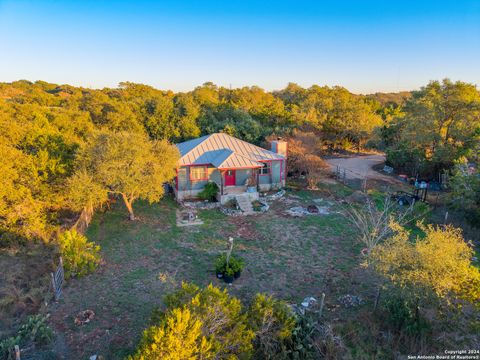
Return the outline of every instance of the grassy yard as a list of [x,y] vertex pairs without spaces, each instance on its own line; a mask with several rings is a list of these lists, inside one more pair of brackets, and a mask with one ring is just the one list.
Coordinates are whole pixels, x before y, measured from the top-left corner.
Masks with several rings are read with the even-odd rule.
[[[176,227],[175,222],[176,203],[169,197],[154,205],[138,202],[135,207],[139,219],[135,222],[128,221],[124,207],[119,203],[109,211],[96,215],[87,233],[88,238],[101,245],[104,263],[95,274],[69,281],[64,291],[65,299],[51,309],[53,323],[61,336],[56,342],[56,351],[70,358],[85,358],[93,354],[101,354],[109,358],[121,358],[134,348],[153,308],[162,305],[162,297],[184,281],[191,281],[199,285],[213,284],[220,286],[227,286],[215,277],[213,264],[216,256],[226,249],[229,235],[235,238],[235,253],[245,258],[246,268],[240,278],[228,289],[247,303],[257,291],[267,293],[297,304],[306,296],[320,297],[322,292],[326,292],[327,317],[338,318],[338,296],[346,294],[360,294],[368,300],[373,296],[366,285],[359,267],[361,245],[355,241],[354,236],[344,217],[337,212],[341,206],[331,198],[331,214],[294,218],[285,215],[283,211],[292,206],[312,204],[313,199],[330,197],[328,189],[318,191],[290,190],[284,199],[276,201],[268,213],[246,217],[227,217],[217,210],[203,210],[198,213],[205,224],[197,227]],[[92,322],[83,326],[74,325],[74,315],[85,309],[92,309],[96,315]]]

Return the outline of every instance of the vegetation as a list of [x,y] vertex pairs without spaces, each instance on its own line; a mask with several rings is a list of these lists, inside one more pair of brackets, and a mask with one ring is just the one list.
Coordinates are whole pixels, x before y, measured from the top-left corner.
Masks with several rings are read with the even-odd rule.
[[244,266],[244,261],[240,258],[233,255],[227,258],[227,255],[223,254],[216,259],[215,264],[215,269],[217,274],[221,274],[224,276],[230,277],[239,276]]
[[199,198],[205,200],[211,201],[215,201],[216,199],[217,194],[219,190],[218,185],[214,182],[208,182],[205,186],[204,188],[198,195]]
[[391,223],[391,227],[395,231],[395,235],[373,249],[369,260],[372,267],[380,274],[401,290],[408,296],[418,300],[428,299],[432,296],[451,304],[459,300],[463,300],[478,306],[480,298],[480,270],[470,263],[475,251],[463,240],[460,229],[456,229],[451,226],[437,227],[432,225],[424,226],[419,224],[425,234],[423,238],[417,237],[416,242],[410,242],[409,232],[398,224]]
[[93,272],[101,260],[99,252],[101,247],[92,242],[89,242],[85,236],[73,230],[69,231],[66,231],[61,234],[58,239],[60,251],[64,264],[65,276],[66,278],[80,276]]
[[[473,248],[465,242],[459,230],[452,227],[418,226],[415,238],[403,226],[418,214],[400,215],[388,205],[373,201],[352,211],[353,228],[345,219],[337,200],[352,192],[338,184],[329,189],[327,184],[317,184],[326,165],[322,158],[326,153],[356,150],[371,146],[386,150],[389,164],[410,175],[432,179],[450,170],[451,205],[474,222],[478,220],[478,164],[480,96],[474,85],[443,80],[408,94],[354,95],[343,88],[314,86],[305,89],[293,83],[274,93],[255,87],[228,89],[208,83],[182,94],[159,90],[141,84],[121,83],[118,88],[97,90],[38,82],[20,81],[0,84],[0,147],[2,179],[0,189],[0,244],[10,260],[6,266],[14,272],[20,265],[30,269],[31,261],[12,261],[46,243],[42,272],[48,277],[56,244],[64,259],[67,276],[80,276],[93,271],[100,261],[100,249],[107,271],[69,283],[69,302],[61,305],[51,322],[63,330],[71,351],[86,358],[88,350],[108,349],[111,359],[133,354],[131,358],[277,358],[294,359],[391,357],[416,350],[413,346],[406,349],[389,341],[394,333],[402,339],[420,339],[425,349],[436,350],[436,345],[425,335],[442,334],[449,347],[457,347],[457,331],[473,344],[465,315],[479,303],[480,274],[472,263]],[[253,218],[229,218],[214,210],[198,210],[204,224],[194,229],[175,227],[175,204],[164,196],[164,185],[173,179],[179,154],[173,143],[217,131],[224,132],[265,147],[267,140],[283,136],[289,143],[288,172],[305,179],[310,190],[305,190],[303,180],[292,182],[285,202]],[[1,290],[0,308],[20,314],[41,310],[45,285],[43,281],[36,295],[31,282],[13,278]],[[218,258],[215,269],[230,277],[242,270],[244,258],[248,265],[246,273],[229,292],[208,284],[211,280],[212,254],[218,253],[218,246],[229,234],[237,234],[239,257],[230,254]],[[296,303],[309,294],[317,296],[326,291],[329,311],[321,317],[294,317],[284,301]],[[292,219],[285,215],[285,204],[307,207],[322,197],[327,197],[331,214]],[[164,300],[165,312],[157,312],[135,351],[131,351],[150,312],[164,293],[178,287],[178,275],[205,287],[186,284]],[[87,304],[105,320],[79,329],[64,324],[67,318]],[[359,293],[368,303],[354,312],[337,304],[341,295]],[[367,269],[360,269],[360,246],[354,240],[359,233],[368,248]],[[431,313],[459,318],[458,327],[451,322],[444,328],[427,316]],[[377,314],[370,311],[379,278],[384,288]],[[211,200],[219,189],[209,184],[201,196]],[[1,343],[5,350],[20,339],[14,335]],[[121,199],[134,223],[125,219],[125,209],[115,203]],[[28,341],[40,343],[49,336],[34,337]]]
[[386,146],[388,163],[394,167],[411,175],[430,178],[435,177],[442,171],[451,169],[455,162],[462,157],[474,157],[480,142],[480,94],[474,85],[458,81],[454,83],[447,79],[441,82],[433,81],[418,91],[412,92],[412,96],[403,105],[401,114],[389,122],[383,132],[383,142]]
[[17,345],[20,347],[31,346],[41,346],[50,343],[53,339],[54,333],[47,323],[47,317],[40,315],[34,315],[28,317],[18,330],[16,335],[2,340],[0,342],[0,359],[5,360],[15,359],[14,346]]
[[273,298],[264,294],[257,294],[253,302],[248,311],[248,317],[250,325],[255,332],[254,347],[254,359],[271,359],[292,358],[293,351],[292,347],[293,341],[292,342],[293,333],[297,324],[297,320],[292,311],[285,302]]
[[450,201],[453,208],[464,213],[467,219],[473,224],[480,224],[480,169],[474,165],[470,169],[465,158],[461,158],[457,163],[454,168],[452,176],[449,185],[451,189],[450,197]]
[[264,294],[257,294],[250,307],[244,309],[238,299],[228,294],[227,290],[222,290],[211,285],[202,289],[192,284],[183,283],[181,289],[167,296],[165,301],[167,308],[165,312],[155,311],[152,319],[153,325],[145,331],[135,354],[130,359],[212,359],[225,359],[229,358],[250,359],[317,359],[321,354],[312,342],[313,338],[318,341],[321,336],[314,334],[316,330],[303,316],[297,316],[286,303]]
[[229,296],[226,290],[222,290],[211,285],[203,289],[192,284],[184,283],[179,291],[169,295],[166,300],[167,310],[158,323],[146,330],[138,349],[133,359],[191,359],[202,358],[207,359],[236,357],[249,354],[252,348],[251,341],[254,334],[247,326],[246,316],[242,311],[242,307],[240,301],[234,297]]

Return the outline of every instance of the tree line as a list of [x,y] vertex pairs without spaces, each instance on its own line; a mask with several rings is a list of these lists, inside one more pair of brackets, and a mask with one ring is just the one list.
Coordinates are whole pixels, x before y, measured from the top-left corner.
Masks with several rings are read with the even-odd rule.
[[[292,173],[310,174],[309,180],[314,186],[316,169],[323,167],[320,157],[325,151],[358,150],[366,146],[386,150],[388,164],[411,175],[433,176],[440,171],[451,168],[462,159],[474,159],[478,155],[480,132],[480,95],[474,85],[461,82],[432,82],[418,91],[393,94],[356,95],[341,87],[313,86],[307,88],[291,83],[282,90],[269,92],[255,86],[231,89],[206,83],[189,92],[176,93],[157,89],[147,85],[123,82],[117,88],[93,89],[24,80],[10,83],[0,83],[0,145],[2,181],[0,192],[0,228],[2,244],[18,237],[47,239],[76,210],[97,207],[106,202],[109,196],[118,196],[123,199],[131,217],[134,218],[132,202],[139,197],[153,201],[160,199],[163,189],[157,184],[174,176],[173,167],[178,153],[168,145],[214,132],[224,132],[255,144],[264,145],[267,138],[284,135],[294,145],[288,167]],[[157,168],[151,164],[167,164]],[[151,178],[158,179],[152,187]]]

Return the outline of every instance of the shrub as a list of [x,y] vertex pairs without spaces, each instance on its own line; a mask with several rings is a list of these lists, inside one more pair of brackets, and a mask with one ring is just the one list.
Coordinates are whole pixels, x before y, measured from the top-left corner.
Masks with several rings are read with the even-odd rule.
[[99,253],[100,247],[93,242],[89,242],[85,236],[73,230],[69,231],[66,231],[61,234],[58,239],[61,254],[63,258],[64,262],[65,276],[67,277],[82,276],[94,271],[101,259]]
[[209,359],[214,357],[215,353],[213,346],[212,339],[202,335],[202,328],[204,323],[200,320],[186,307],[175,308],[156,325],[149,328],[144,333],[136,354],[129,359],[140,359],[144,360],[149,359],[179,360],[184,359]]
[[36,314],[28,317],[25,322],[20,328],[15,336],[10,337],[0,341],[0,359],[14,359],[13,349],[16,344],[22,347],[33,344],[37,346],[42,345],[46,345],[52,341],[54,335],[52,330],[47,323],[47,316]]
[[257,294],[248,312],[249,324],[256,333],[256,336],[254,340],[255,358],[262,359],[275,359],[279,358],[280,354],[285,354],[292,344],[292,334],[296,324],[296,320],[294,314],[285,302],[274,299],[273,297],[262,294]]
[[243,270],[244,266],[244,260],[239,257],[231,255],[229,259],[228,266],[227,265],[227,257],[224,253],[216,259],[215,263],[215,267],[216,273],[224,274],[228,276],[232,276],[235,274],[239,273]]
[[417,337],[423,336],[430,328],[428,322],[420,315],[419,310],[415,304],[407,300],[397,296],[389,297],[385,302],[385,308],[388,312],[387,321],[391,327],[398,332]]
[[198,194],[198,197],[203,200],[213,201],[216,200],[216,196],[219,190],[218,185],[214,182],[208,182],[205,186],[203,190]]
[[155,311],[154,320],[155,324],[145,331],[141,342],[136,353],[131,359],[195,359],[199,358],[208,359],[247,358],[251,355],[254,332],[248,328],[246,316],[242,311],[241,303],[237,298],[230,296],[226,290],[222,290],[211,285],[202,289],[192,284],[183,283],[181,289],[165,297],[165,302],[167,309],[163,315]]

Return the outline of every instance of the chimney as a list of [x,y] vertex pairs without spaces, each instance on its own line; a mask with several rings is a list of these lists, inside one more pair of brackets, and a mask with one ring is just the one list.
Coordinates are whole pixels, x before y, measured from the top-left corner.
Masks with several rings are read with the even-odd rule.
[[276,153],[285,157],[287,157],[287,142],[283,140],[281,139],[283,138],[277,138],[277,140],[275,140],[271,141],[271,151]]

